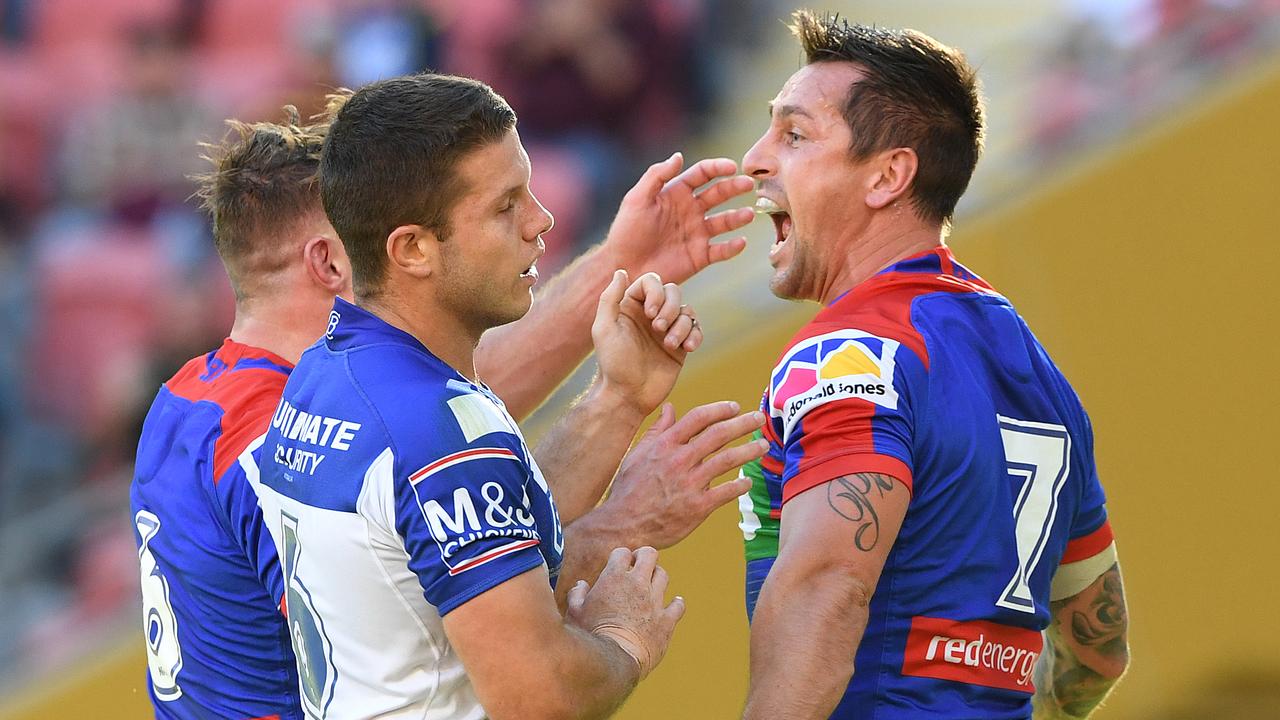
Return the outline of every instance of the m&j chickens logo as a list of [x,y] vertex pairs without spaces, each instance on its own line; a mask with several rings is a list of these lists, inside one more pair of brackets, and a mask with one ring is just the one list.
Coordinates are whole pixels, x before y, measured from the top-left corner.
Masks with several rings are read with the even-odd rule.
[[858,398],[889,409],[897,409],[898,395],[893,384],[896,354],[900,342],[852,329],[844,329],[804,340],[794,346],[772,373],[769,408],[772,417],[782,419],[787,437],[803,416],[813,409],[829,402],[849,398]]

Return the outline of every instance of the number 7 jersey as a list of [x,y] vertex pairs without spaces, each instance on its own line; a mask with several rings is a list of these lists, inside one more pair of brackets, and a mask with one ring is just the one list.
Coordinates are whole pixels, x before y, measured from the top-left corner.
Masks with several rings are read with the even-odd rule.
[[1091,425],[1076,395],[1009,302],[940,247],[894,264],[836,300],[795,336],[773,370],[763,401],[770,452],[742,472],[753,479],[753,490],[741,500],[747,552],[747,598],[749,615],[775,558],[785,503],[797,495],[852,473],[880,473],[899,479],[913,496],[870,605],[868,626],[858,645],[854,676],[833,718],[1029,718],[1035,666],[1049,619],[1049,602],[1079,593],[1116,561],[1104,496],[1094,467]]

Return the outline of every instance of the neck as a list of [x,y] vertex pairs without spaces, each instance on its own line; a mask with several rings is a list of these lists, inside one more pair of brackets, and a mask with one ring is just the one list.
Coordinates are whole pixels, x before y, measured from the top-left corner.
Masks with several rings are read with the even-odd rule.
[[466,378],[474,381],[477,377],[474,361],[474,354],[481,334],[466,326],[451,314],[429,306],[425,303],[407,301],[391,288],[386,288],[376,295],[357,299],[357,304],[393,326],[411,335],[435,355]]
[[230,335],[233,341],[264,349],[296,364],[304,350],[316,341],[323,331],[327,315],[324,308],[312,307],[301,310],[284,302],[256,301],[252,303],[238,303],[234,323]]
[[823,286],[819,301],[826,305],[887,267],[906,258],[945,244],[941,227],[913,225],[909,227],[897,226],[871,232],[858,239],[840,264],[838,272]]

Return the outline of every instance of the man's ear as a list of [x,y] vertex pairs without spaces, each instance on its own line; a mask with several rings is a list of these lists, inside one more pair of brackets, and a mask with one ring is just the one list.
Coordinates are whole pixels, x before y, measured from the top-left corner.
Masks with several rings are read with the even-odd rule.
[[865,201],[868,206],[874,209],[881,209],[888,206],[897,200],[909,194],[918,168],[918,158],[914,150],[907,148],[896,148],[880,153],[876,158],[874,167],[869,179],[869,186]]
[[394,228],[387,237],[386,250],[390,267],[399,270],[417,278],[428,278],[436,268],[439,261],[439,242],[435,232],[420,225],[405,225]]
[[350,286],[350,264],[338,239],[318,234],[308,239],[304,245],[304,261],[309,275],[314,281],[333,295],[339,295]]

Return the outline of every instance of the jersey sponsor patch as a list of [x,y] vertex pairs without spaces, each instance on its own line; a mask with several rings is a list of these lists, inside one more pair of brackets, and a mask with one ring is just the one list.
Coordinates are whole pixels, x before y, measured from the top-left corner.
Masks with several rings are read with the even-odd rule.
[[939,679],[1035,694],[1033,679],[1035,666],[1043,647],[1043,639],[1040,633],[1028,629],[982,621],[961,622],[945,619],[916,616],[912,620],[905,648],[902,675]]
[[[475,488],[464,485],[455,487],[451,495],[422,500],[419,493],[420,505],[432,538],[439,549],[441,560],[451,576],[476,568],[504,556],[540,544],[541,537],[537,530],[527,491],[517,498],[500,482],[488,481]],[[409,476],[416,494],[422,482],[432,476],[458,465],[479,460],[521,461],[514,453],[504,448],[475,448],[452,454],[428,465]],[[490,538],[511,538],[512,542],[475,554],[467,550],[471,544]]]
[[899,342],[853,329],[842,329],[801,341],[790,350],[771,375],[769,411],[773,418],[783,420],[785,439],[804,415],[813,409],[829,402],[852,398],[864,400],[889,409],[897,409],[898,395],[893,383]]

